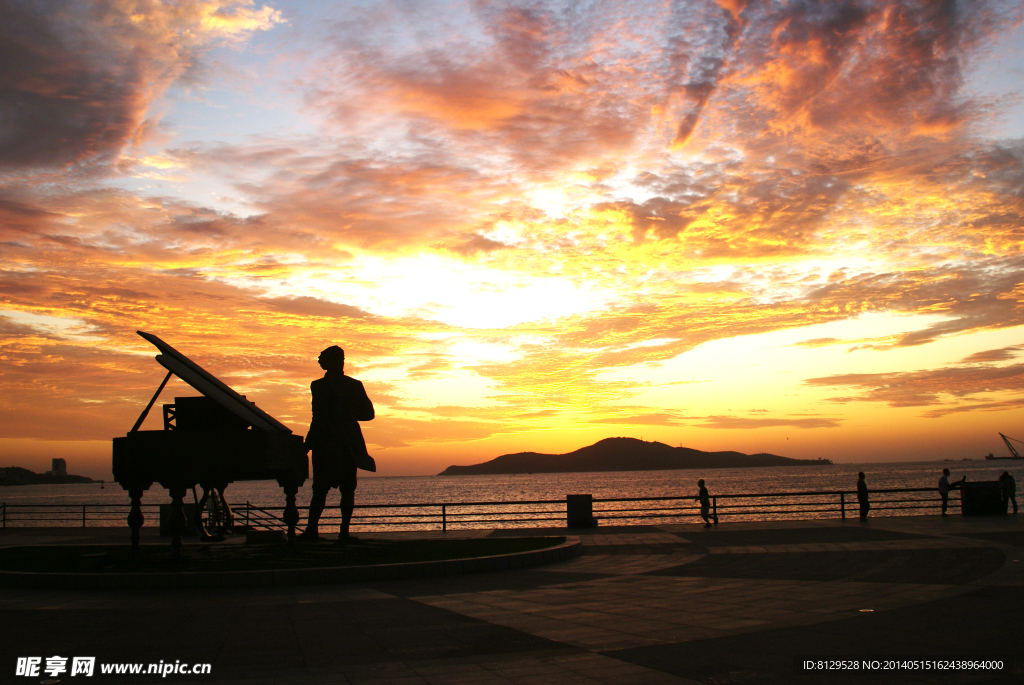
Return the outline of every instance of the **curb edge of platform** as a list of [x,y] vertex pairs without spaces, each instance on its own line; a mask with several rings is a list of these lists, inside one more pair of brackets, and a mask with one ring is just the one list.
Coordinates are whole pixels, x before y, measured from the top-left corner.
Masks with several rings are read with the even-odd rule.
[[514,570],[545,565],[575,558],[582,553],[582,542],[577,536],[553,547],[501,555],[434,561],[413,562],[379,565],[248,571],[166,573],[45,573],[0,571],[0,587],[30,589],[97,589],[112,590],[253,587],[281,587],[409,579]]

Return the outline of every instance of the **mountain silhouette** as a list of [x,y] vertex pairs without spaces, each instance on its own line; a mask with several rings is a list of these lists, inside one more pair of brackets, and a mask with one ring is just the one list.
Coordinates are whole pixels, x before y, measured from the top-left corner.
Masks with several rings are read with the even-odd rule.
[[749,455],[734,451],[708,452],[682,447],[674,447],[658,442],[648,442],[632,438],[608,438],[591,445],[566,454],[555,455],[527,452],[504,455],[483,463],[464,466],[452,465],[438,475],[466,475],[651,470],[818,465],[831,465],[831,461],[826,459],[806,460],[788,458],[765,453]]
[[42,484],[59,484],[92,483],[96,481],[88,477],[68,474],[60,474],[49,472],[38,474],[22,467],[0,467],[0,486],[12,486]]

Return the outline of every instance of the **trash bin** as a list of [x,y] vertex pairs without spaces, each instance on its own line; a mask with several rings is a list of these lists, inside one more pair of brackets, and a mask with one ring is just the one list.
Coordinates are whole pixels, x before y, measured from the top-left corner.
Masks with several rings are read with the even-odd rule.
[[580,494],[576,495],[567,495],[567,527],[572,528],[592,528],[597,527],[597,520],[593,518],[593,510],[592,505],[593,499],[591,494]]
[[961,509],[963,515],[990,515],[1006,513],[1006,504],[1002,498],[1000,482],[996,481],[980,481],[976,482],[966,482],[960,485],[961,493]]

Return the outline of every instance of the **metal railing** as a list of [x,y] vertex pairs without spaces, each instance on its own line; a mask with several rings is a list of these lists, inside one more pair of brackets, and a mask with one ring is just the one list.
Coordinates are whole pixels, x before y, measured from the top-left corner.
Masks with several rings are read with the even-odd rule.
[[[352,522],[352,530],[377,530],[511,528],[566,525],[566,499],[397,504],[357,504]],[[857,491],[809,491],[777,493],[744,493],[712,496],[712,515],[718,520],[759,520],[845,518],[858,515]],[[85,503],[63,504],[42,504],[0,503],[0,527],[107,527],[124,525],[131,505]],[[593,498],[593,516],[606,525],[694,522],[699,519],[700,508],[692,495],[630,498]],[[871,515],[910,515],[940,510],[941,502],[935,488],[903,488],[871,491]],[[252,529],[284,529],[283,506],[257,506],[248,502],[232,504],[236,527]],[[320,519],[327,530],[340,524],[338,507],[329,507]],[[159,522],[159,504],[143,504],[147,527]],[[959,489],[949,492],[949,508],[955,512],[959,507]],[[306,519],[308,507],[300,506],[301,525]]]
[[[0,528],[15,527],[106,527],[126,525],[126,518],[130,509],[130,504],[71,503],[67,504],[42,504],[0,503]],[[148,522],[159,520],[159,504],[142,504],[142,511]]]
[[283,507],[275,508],[257,507],[246,501],[244,508],[240,505],[231,505],[235,525],[245,529],[262,530],[276,529],[281,530],[288,529],[283,519]]
[[[803,491],[776,493],[745,493],[711,496],[711,515],[717,520],[726,517],[736,520],[812,519],[838,517],[842,519],[860,514],[856,491]],[[665,521],[699,517],[700,509],[693,496],[670,497],[620,498],[595,498],[593,515],[601,521],[631,522],[648,519]],[[883,511],[896,515],[907,515],[926,510],[941,510],[941,503],[936,488],[902,488],[870,491],[871,511],[875,515]],[[959,489],[949,492],[949,508],[959,507]]]
[[[351,525],[353,530],[406,530],[417,527],[440,528],[440,530],[497,527],[532,527],[540,523],[566,523],[565,500],[517,500],[519,501],[397,504],[372,504],[356,505]],[[284,507],[254,507],[248,502],[244,505],[233,505],[236,524],[244,520],[247,527],[254,529],[285,529],[282,517]],[[327,507],[320,518],[321,526],[328,530],[340,525],[341,518],[338,507]],[[306,520],[308,507],[299,506],[302,523]]]

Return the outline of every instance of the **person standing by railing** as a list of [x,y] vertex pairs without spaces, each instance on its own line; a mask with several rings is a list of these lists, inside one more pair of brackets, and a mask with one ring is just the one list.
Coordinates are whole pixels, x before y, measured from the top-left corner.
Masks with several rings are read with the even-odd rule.
[[[710,510],[711,505],[710,496],[703,479],[701,479],[697,482],[699,489],[699,495],[693,499],[700,501],[701,511],[701,515],[705,523],[705,528],[711,527]],[[718,523],[716,519],[714,523]]]
[[941,516],[947,516],[948,495],[949,491],[962,485],[966,480],[966,476],[956,483],[951,485],[948,479],[950,472],[948,468],[944,468],[941,476],[938,482],[938,489],[942,502],[942,507]]
[[1018,507],[1015,496],[1016,487],[1015,481],[1008,471],[1004,471],[1002,475],[998,478],[1000,484],[1001,494],[1003,502],[1003,510],[1005,511],[1009,503],[1012,503],[1014,515],[1018,513]]
[[857,493],[860,509],[860,519],[866,521],[870,508],[869,496],[864,472],[858,472]]

